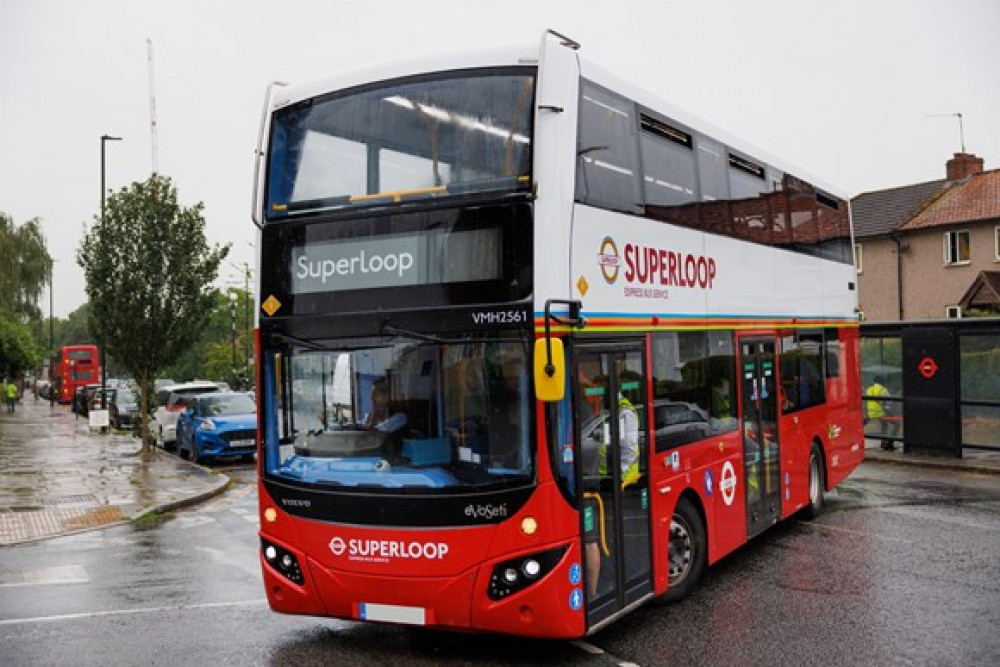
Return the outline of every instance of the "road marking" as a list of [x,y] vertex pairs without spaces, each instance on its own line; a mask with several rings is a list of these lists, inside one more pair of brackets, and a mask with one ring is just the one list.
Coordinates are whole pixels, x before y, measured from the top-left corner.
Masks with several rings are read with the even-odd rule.
[[113,610],[26,618],[0,620],[0,626],[53,622],[115,616],[121,616],[151,614],[157,614],[166,612],[222,608],[244,607],[262,605],[268,603],[265,598],[231,602],[222,602],[167,606],[149,608]]
[[0,583],[0,588],[33,586],[56,585],[89,583],[89,578],[84,568],[78,564],[68,566],[58,566],[22,571],[21,580]]
[[606,655],[609,659],[620,667],[640,667],[637,663],[626,661],[607,653],[601,648],[587,642],[580,640],[572,640],[569,644],[593,656]]
[[577,641],[571,641],[570,644],[591,655],[603,655],[604,651],[598,647],[583,641],[575,640]]

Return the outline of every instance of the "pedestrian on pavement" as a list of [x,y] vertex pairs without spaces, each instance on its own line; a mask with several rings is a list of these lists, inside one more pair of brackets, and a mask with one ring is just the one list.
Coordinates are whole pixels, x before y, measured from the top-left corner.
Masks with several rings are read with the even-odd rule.
[[15,405],[17,398],[17,387],[13,381],[8,381],[5,387],[5,391],[8,413],[15,413]]

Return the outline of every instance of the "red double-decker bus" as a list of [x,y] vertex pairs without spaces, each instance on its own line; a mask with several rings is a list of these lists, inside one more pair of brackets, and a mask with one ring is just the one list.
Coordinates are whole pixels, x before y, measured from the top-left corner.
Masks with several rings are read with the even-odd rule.
[[94,345],[70,345],[62,347],[58,356],[55,360],[55,371],[53,380],[58,402],[62,404],[70,404],[78,387],[100,382],[100,365],[98,347]]
[[262,127],[257,191],[260,309],[257,320],[261,564],[269,605],[278,612],[544,637],[586,636],[653,597],[680,598],[694,587],[704,569],[789,515],[820,512],[824,495],[863,460],[856,290],[848,203],[843,196],[589,62],[573,41],[548,32],[539,47],[408,62],[270,91]]

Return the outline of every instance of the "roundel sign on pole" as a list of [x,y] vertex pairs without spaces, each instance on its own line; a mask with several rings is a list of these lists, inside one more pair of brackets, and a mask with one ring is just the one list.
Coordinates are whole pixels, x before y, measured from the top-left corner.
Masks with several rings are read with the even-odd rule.
[[933,358],[929,357],[925,357],[918,363],[918,369],[921,375],[926,379],[932,379],[938,370],[938,366]]

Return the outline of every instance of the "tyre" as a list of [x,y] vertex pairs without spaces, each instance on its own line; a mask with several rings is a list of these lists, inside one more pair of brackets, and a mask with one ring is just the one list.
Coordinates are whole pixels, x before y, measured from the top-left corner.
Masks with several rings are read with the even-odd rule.
[[676,505],[670,524],[669,545],[669,580],[668,589],[662,598],[666,602],[673,602],[684,598],[695,588],[705,568],[707,555],[707,542],[704,524],[699,513],[691,501],[686,498],[681,498]]
[[188,460],[194,463],[199,463],[203,461],[203,457],[200,456],[198,452],[197,443],[194,441],[192,441],[189,451]]
[[814,443],[811,449],[809,461],[809,480],[808,484],[809,496],[809,503],[803,510],[803,516],[808,519],[814,519],[821,513],[824,505],[825,483],[825,470],[820,447]]

